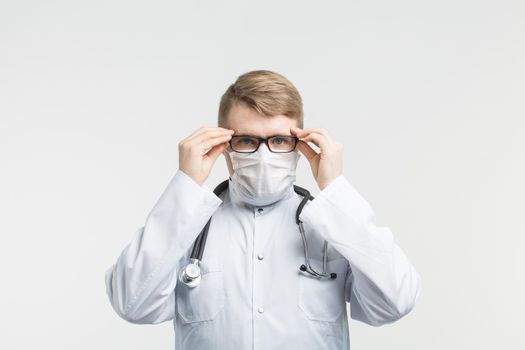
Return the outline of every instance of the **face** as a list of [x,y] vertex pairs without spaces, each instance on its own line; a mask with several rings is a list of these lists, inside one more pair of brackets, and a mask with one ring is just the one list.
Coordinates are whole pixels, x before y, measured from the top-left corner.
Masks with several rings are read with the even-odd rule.
[[[234,130],[234,135],[250,135],[265,138],[276,135],[286,136],[287,135],[291,135],[290,128],[299,126],[297,120],[283,115],[279,115],[270,117],[266,117],[260,114],[256,111],[242,104],[234,104],[231,109],[228,119],[228,125],[227,127]],[[226,160],[230,177],[233,173],[233,168],[227,151],[231,151],[231,147],[228,145],[223,154]],[[265,147],[266,145],[261,144],[260,147]]]

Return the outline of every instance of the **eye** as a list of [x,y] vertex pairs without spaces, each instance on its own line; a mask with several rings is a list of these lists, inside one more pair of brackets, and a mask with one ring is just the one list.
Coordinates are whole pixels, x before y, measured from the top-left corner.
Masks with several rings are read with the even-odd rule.
[[256,144],[257,141],[255,139],[248,137],[241,137],[236,140],[236,144],[243,145],[252,145]]
[[289,138],[281,137],[276,137],[271,140],[272,143],[278,145],[289,144],[290,142]]
[[254,143],[254,139],[250,138],[242,138],[241,141],[242,143],[247,144],[252,144]]

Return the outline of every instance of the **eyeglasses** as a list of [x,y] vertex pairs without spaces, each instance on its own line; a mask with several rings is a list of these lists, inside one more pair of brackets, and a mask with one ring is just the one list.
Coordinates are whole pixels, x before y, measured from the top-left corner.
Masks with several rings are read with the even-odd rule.
[[252,153],[257,151],[262,141],[265,142],[270,151],[276,153],[286,153],[294,150],[299,139],[295,136],[272,136],[267,138],[245,135],[235,135],[230,139],[229,143],[233,151],[241,153]]

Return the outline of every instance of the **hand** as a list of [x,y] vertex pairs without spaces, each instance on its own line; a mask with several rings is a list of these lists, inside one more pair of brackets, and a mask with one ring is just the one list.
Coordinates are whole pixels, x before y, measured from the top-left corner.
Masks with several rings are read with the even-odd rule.
[[201,186],[207,178],[217,158],[228,145],[234,130],[217,127],[201,127],[180,142],[178,146],[179,150],[179,169],[192,178],[197,183]]
[[[342,156],[343,146],[331,138],[326,129],[322,128],[318,129],[307,129],[303,130],[295,127],[290,129],[292,134],[300,138],[300,140],[297,144],[297,149],[308,159],[315,179],[321,191],[333,180],[337,177],[342,174]],[[319,154],[309,146],[307,142],[311,142],[321,149]]]

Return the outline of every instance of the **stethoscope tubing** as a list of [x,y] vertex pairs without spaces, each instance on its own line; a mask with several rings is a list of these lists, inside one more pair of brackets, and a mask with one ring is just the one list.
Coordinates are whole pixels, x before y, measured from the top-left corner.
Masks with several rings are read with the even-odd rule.
[[[296,213],[296,223],[298,224],[303,244],[303,248],[306,264],[302,264],[298,269],[318,278],[326,278],[335,279],[338,275],[335,273],[327,273],[327,248],[328,242],[324,240],[323,259],[323,272],[318,272],[311,266],[308,245],[302,221],[299,218],[302,209],[308,200],[314,200],[309,191],[299,186],[294,185],[295,192],[303,196],[303,198],[298,207]],[[211,217],[195,240],[190,257],[190,262],[179,272],[179,281],[192,288],[198,286],[201,279],[200,264],[203,254],[211,221]],[[219,184],[213,191],[218,196],[228,187],[229,179]]]

